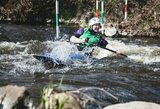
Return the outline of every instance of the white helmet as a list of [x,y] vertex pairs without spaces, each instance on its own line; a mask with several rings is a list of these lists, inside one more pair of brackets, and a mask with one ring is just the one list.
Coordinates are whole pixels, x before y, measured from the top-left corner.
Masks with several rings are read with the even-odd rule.
[[93,17],[93,18],[89,20],[89,26],[91,26],[95,24],[100,24],[101,22],[99,18],[95,17]]

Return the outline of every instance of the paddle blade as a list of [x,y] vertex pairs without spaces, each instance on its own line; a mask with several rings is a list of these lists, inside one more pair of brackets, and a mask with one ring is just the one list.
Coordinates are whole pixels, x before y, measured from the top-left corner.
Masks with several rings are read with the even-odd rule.
[[124,56],[122,57],[127,57],[128,59],[128,56],[124,54],[120,53],[119,55]]

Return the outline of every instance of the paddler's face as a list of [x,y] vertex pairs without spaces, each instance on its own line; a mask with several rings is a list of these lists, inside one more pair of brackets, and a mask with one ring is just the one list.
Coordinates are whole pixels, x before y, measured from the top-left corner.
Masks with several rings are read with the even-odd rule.
[[95,32],[99,32],[99,30],[101,26],[100,24],[95,24],[92,26],[92,30]]

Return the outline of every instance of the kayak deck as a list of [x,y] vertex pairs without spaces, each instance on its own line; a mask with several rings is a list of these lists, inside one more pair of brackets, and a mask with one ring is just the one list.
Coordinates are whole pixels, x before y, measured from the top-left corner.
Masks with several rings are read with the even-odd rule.
[[52,58],[53,57],[49,57],[44,55],[33,55],[34,58],[40,61],[44,64],[45,67],[51,69],[49,68],[60,67],[65,66],[65,64],[60,61],[60,60]]

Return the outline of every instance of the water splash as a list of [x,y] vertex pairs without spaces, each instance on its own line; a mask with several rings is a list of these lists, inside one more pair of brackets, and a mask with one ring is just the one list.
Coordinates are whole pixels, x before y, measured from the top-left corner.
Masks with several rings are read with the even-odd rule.
[[65,64],[70,65],[76,66],[81,65],[88,65],[90,62],[89,58],[87,58],[89,57],[85,55],[85,52],[78,51],[77,47],[76,46],[64,41],[63,42],[60,41],[54,42],[55,43],[52,50],[49,54],[45,54],[48,55],[51,57],[53,57],[64,62]]
[[[141,62],[145,64],[157,62],[160,62],[160,47],[156,46],[140,46],[133,44],[128,44],[128,45],[123,43],[123,42],[116,40],[109,40],[108,42],[115,48],[122,53],[127,55],[130,60],[137,62]],[[95,54],[94,56],[99,59],[110,56],[115,56],[115,54],[111,52],[98,47],[94,50]]]

